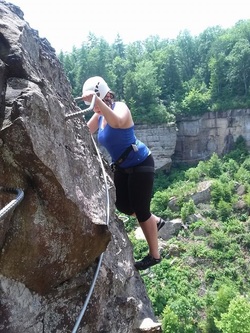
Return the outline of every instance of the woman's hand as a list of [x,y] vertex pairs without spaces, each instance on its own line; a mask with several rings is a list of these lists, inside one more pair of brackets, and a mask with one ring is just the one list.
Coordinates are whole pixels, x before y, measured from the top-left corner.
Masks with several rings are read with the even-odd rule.
[[82,99],[87,102],[91,103],[92,100],[94,95],[96,95],[96,94],[95,92],[91,90],[88,90],[84,92],[82,96]]

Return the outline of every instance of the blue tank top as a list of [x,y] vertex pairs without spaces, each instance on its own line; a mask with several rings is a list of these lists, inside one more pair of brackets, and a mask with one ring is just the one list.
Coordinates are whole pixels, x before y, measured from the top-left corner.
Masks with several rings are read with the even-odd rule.
[[134,131],[134,125],[127,129],[113,128],[108,124],[102,129],[100,125],[102,121],[103,116],[100,116],[98,122],[99,122],[98,139],[99,143],[106,148],[111,157],[113,162],[117,161],[124,151],[132,144],[136,144],[138,150],[136,151],[132,150],[124,161],[124,162],[119,165],[120,167],[125,168],[133,167],[141,163],[150,155],[150,151],[148,147],[142,142],[136,138]]

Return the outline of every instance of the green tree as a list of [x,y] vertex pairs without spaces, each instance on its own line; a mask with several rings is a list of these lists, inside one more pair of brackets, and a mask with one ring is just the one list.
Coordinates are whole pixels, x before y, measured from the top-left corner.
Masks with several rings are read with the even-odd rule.
[[152,59],[157,69],[157,77],[158,83],[161,88],[160,98],[163,102],[167,106],[171,104],[171,102],[177,100],[179,95],[180,97],[183,89],[182,86],[183,83],[181,75],[181,63],[178,57],[178,48],[173,43],[171,44],[169,43],[164,47],[153,52]]
[[178,56],[180,63],[181,61],[182,76],[182,80],[185,81],[189,81],[192,77],[194,74],[195,64],[196,66],[198,58],[197,47],[197,43],[196,45],[197,40],[196,38],[192,36],[188,30],[184,30],[177,36],[176,41],[176,45],[178,48]]
[[221,319],[222,314],[226,313],[228,309],[230,302],[231,301],[233,297],[235,297],[237,292],[234,285],[230,282],[226,283],[228,284],[222,284],[219,289],[215,295],[210,293],[207,294],[207,302],[208,306],[207,310],[207,314],[206,333],[218,333],[220,332],[216,322]]
[[164,190],[165,191],[158,191],[155,193],[153,198],[151,202],[151,208],[155,213],[156,214],[163,217],[164,215],[165,217],[165,211],[168,210],[168,204],[170,196],[169,195],[168,191]]
[[64,54],[63,52],[60,53],[59,58],[63,63],[65,72],[71,84],[74,96],[78,96],[79,89],[78,88],[78,80],[77,73],[79,69],[77,65],[77,52],[75,48],[74,47],[71,54],[67,53]]
[[220,320],[215,320],[216,325],[222,332],[223,333],[249,333],[250,327],[250,302],[248,298],[243,296],[237,296],[231,301],[227,312],[222,314]]
[[222,163],[219,157],[216,153],[213,153],[211,157],[207,163],[207,170],[208,174],[207,175],[212,178],[216,178],[220,176],[222,173],[223,168],[222,167]]
[[217,207],[222,200],[229,203],[232,201],[232,185],[233,184],[229,183],[226,184],[218,180],[216,180],[212,183],[211,188],[211,202]]
[[235,42],[231,35],[228,31],[224,31],[224,33],[219,36],[213,44],[211,50],[211,56],[209,60],[209,67],[211,74],[210,86],[211,94],[212,99],[215,105],[214,108],[217,109],[221,107],[228,107],[231,94],[230,87],[228,81],[227,74],[230,66],[229,61],[227,57],[229,54]]
[[122,39],[119,34],[118,34],[113,44],[112,43],[113,57],[114,58],[118,57],[123,59],[125,58],[125,54],[126,46],[124,44]]
[[242,38],[236,42],[229,55],[228,56],[229,65],[230,65],[228,73],[228,79],[231,85],[235,95],[243,96],[242,95],[247,96],[249,94],[250,74],[250,42],[246,38],[244,39]]
[[[176,39],[170,40],[162,40],[157,36],[152,36],[144,41],[137,41],[126,46],[118,34],[114,42],[111,46],[102,38],[96,37],[93,33],[89,33],[87,42],[83,42],[80,49],[74,47],[71,53],[60,52],[59,57],[63,64],[67,75],[70,81],[74,95],[81,94],[82,84],[90,76],[99,75],[104,77],[108,82],[110,86],[116,93],[118,99],[125,99],[135,114],[144,122],[156,122],[175,121],[175,116],[181,112],[187,115],[194,114],[201,114],[210,110],[217,110],[241,107],[248,107],[250,102],[249,90],[250,80],[249,74],[250,50],[250,20],[238,22],[233,28],[224,30],[219,27],[210,27],[197,37],[193,37],[188,31],[184,31],[178,35]],[[151,89],[146,86],[148,81]]]
[[218,216],[220,217],[222,221],[226,221],[230,216],[232,211],[232,206],[230,202],[227,202],[221,199],[219,202],[217,207],[218,211]]
[[112,64],[112,70],[114,77],[114,90],[116,97],[117,100],[123,100],[124,98],[124,81],[127,71],[127,60],[119,56],[116,56],[113,61]]
[[167,112],[165,107],[160,103],[159,97],[161,90],[158,84],[156,72],[156,68],[151,60],[146,61],[144,60],[139,62],[136,66],[134,71],[129,71],[125,77],[124,88],[124,96],[132,111],[135,123],[160,123],[167,120]]
[[126,49],[126,53],[125,53],[127,61],[128,61],[128,70],[133,72],[135,70],[136,66],[140,61],[144,60],[145,56],[145,50],[143,44],[143,42],[139,41],[137,41],[127,45]]
[[214,26],[216,27],[209,27],[202,32],[198,37],[197,42],[198,47],[197,47],[199,58],[199,65],[198,63],[199,72],[207,88],[208,87],[209,89],[210,81],[210,77],[209,62],[211,55],[211,50],[214,43],[217,39],[223,32],[222,28],[218,26]]
[[181,108],[183,112],[183,113],[187,113],[195,115],[196,114],[202,114],[206,111],[208,111],[210,103],[210,93],[208,89],[204,88],[205,89],[200,89],[192,88],[186,95],[183,100],[181,104]]
[[179,331],[179,321],[178,317],[168,305],[164,308],[163,314],[163,318],[162,323],[163,333],[174,333],[172,332],[178,333]]
[[184,221],[185,222],[189,215],[194,214],[195,210],[195,205],[193,200],[189,200],[189,201],[184,203],[181,209],[181,215],[182,221]]

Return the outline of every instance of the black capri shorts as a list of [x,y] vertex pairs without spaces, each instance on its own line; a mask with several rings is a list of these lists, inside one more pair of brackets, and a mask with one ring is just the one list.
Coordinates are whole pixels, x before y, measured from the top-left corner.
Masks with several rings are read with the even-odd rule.
[[[150,208],[150,204],[152,196],[153,185],[154,181],[154,160],[151,154],[142,163],[136,166],[138,171],[134,172],[128,173],[122,169],[115,170],[114,175],[114,182],[116,189],[116,208],[121,212],[127,215],[131,215],[135,214],[137,219],[140,223],[144,222],[149,219],[151,215]],[[143,168],[140,169],[141,166],[146,167],[152,167],[151,171],[144,171]]]

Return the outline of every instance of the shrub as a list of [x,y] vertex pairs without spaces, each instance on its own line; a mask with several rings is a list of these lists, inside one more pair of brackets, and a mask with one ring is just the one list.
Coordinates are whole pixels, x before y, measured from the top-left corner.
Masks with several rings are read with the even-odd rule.
[[225,221],[229,218],[232,211],[232,207],[231,203],[229,203],[223,200],[220,200],[218,204],[218,208],[217,206],[218,212],[218,216],[222,219],[220,220]]
[[224,201],[229,203],[232,202],[233,197],[232,194],[232,184],[230,183],[226,183],[219,181],[221,180],[217,180],[213,182],[211,186],[211,200],[215,207],[218,207],[219,202],[223,200]]
[[181,215],[182,221],[184,221],[185,222],[188,216],[192,214],[194,214],[195,210],[195,205],[193,200],[191,198],[188,202],[184,203],[181,209]]
[[208,307],[207,312],[207,319],[206,332],[211,333],[217,333],[221,332],[217,326],[215,322],[221,318],[222,314],[227,312],[230,302],[233,297],[235,297],[237,291],[236,291],[234,286],[230,283],[228,284],[223,284],[219,289],[216,294],[212,295],[214,294],[209,293],[207,296]]
[[223,167],[221,159],[220,159],[216,153],[213,153],[213,154],[210,159],[207,163],[208,167],[208,176],[212,178],[218,178],[221,174],[223,171]]
[[222,314],[220,320],[216,319],[215,318],[215,323],[218,328],[224,333],[249,333],[250,327],[250,304],[249,299],[243,296],[237,296],[231,301],[227,312]]
[[164,308],[163,314],[163,318],[162,323],[163,333],[171,333],[176,332],[176,333],[180,330],[178,330],[179,326],[179,321],[178,317],[171,309],[168,305]]

